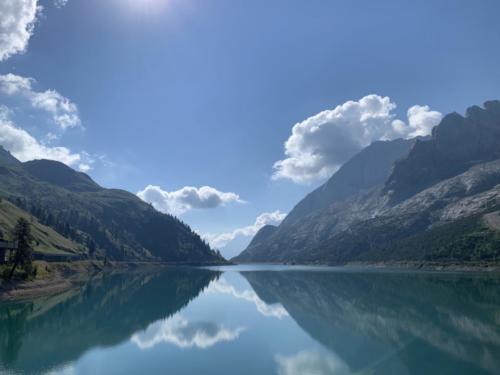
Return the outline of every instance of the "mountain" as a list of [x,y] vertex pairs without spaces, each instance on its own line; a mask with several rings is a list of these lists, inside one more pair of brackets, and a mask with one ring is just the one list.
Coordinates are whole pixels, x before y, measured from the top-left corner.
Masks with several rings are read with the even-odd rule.
[[467,109],[465,118],[455,112],[445,116],[439,125],[433,129],[431,140],[417,142],[407,157],[395,163],[394,170],[387,182],[385,191],[390,193],[391,199],[396,202],[401,201],[428,187],[443,180],[457,175],[466,171],[473,165],[490,161],[500,159],[500,101],[489,101],[484,104],[484,109],[476,106]]
[[45,160],[39,160],[21,163],[3,149],[0,153],[0,196],[33,215],[40,223],[53,229],[72,241],[81,245],[88,256],[106,257],[117,260],[158,260],[170,262],[193,263],[217,263],[224,262],[223,258],[209,247],[196,233],[175,217],[159,212],[133,194],[122,190],[104,188],[100,186],[84,173],[77,172],[62,163]]
[[278,227],[273,225],[268,224],[261,228],[256,234],[248,245],[245,251],[252,252],[254,248],[258,250],[259,246],[265,246],[267,240],[277,231]]
[[408,140],[399,139],[392,141],[378,141],[373,143],[350,159],[324,184],[300,201],[287,216],[283,222],[285,226],[299,220],[316,211],[324,208],[335,202],[341,201],[349,197],[367,190],[384,183],[390,175],[394,162],[409,152],[410,148],[414,144],[415,140]]
[[[408,140],[399,139],[392,141],[381,141],[375,142],[357,154],[343,165],[327,182],[315,190],[298,203],[274,232],[267,241],[252,242],[241,254],[232,260],[239,262],[254,261],[278,261],[285,260],[280,256],[286,252],[300,252],[303,248],[319,241],[329,233],[342,227],[341,221],[348,222],[348,218],[338,219],[338,214],[348,213],[344,208],[347,201],[363,196],[377,187],[381,188],[390,175],[394,162],[408,153],[415,140]],[[270,252],[276,253],[270,257]]]
[[3,165],[13,165],[21,163],[7,151],[2,147],[0,145],[0,167]]
[[[445,116],[439,125],[434,128],[430,139],[417,139],[402,158],[393,158],[390,168],[386,163],[383,170],[388,172],[383,181],[374,179],[373,182],[331,201],[325,199],[323,204],[307,202],[322,202],[318,197],[328,184],[337,179],[346,184],[347,178],[339,177],[339,173],[352,168],[352,161],[361,157],[368,149],[364,150],[347,163],[322,187],[304,199],[296,207],[267,241],[240,254],[234,261],[245,262],[259,261],[340,264],[358,261],[368,262],[381,261],[438,261],[442,262],[469,261],[500,261],[500,235],[497,218],[500,212],[500,101],[489,101],[481,108],[476,106],[468,109],[464,118],[456,113]],[[379,163],[375,160],[368,159],[365,163]]]
[[56,161],[46,160],[36,160],[23,163],[23,169],[31,175],[41,181],[58,186],[73,192],[96,192],[102,190],[104,190],[86,174],[76,171],[62,163]]

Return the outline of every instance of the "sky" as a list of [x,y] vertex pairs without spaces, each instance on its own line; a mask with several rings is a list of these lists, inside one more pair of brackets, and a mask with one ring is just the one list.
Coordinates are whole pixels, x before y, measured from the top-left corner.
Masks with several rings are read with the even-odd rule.
[[219,0],[2,0],[0,7],[0,143],[22,161],[43,158],[58,160],[86,173],[103,186],[128,190],[154,205],[158,210],[178,216],[228,256],[236,255],[263,224],[278,224],[300,199],[320,185],[348,159],[375,140],[405,138],[428,134],[444,114],[455,111],[462,113],[469,106],[500,97],[500,1],[494,0],[361,1]]

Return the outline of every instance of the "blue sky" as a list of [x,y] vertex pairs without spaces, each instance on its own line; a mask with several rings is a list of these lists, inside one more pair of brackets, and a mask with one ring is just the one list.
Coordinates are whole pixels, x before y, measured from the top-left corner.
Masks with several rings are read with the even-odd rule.
[[[2,106],[0,142],[20,158],[51,157],[87,171],[101,185],[126,189],[154,202],[158,208],[178,214],[197,231],[215,238],[222,233],[227,235],[215,241],[218,246],[237,236],[222,253],[230,254],[244,245],[259,224],[276,221],[360,148],[377,139],[388,139],[428,132],[443,114],[500,97],[500,1],[373,1],[105,0],[71,0],[67,1],[7,0],[0,7],[0,18],[13,15],[14,24],[0,27],[0,73],[4,78],[0,102]],[[23,130],[38,143],[27,142]],[[292,126],[301,123],[293,137]],[[149,185],[161,187],[150,190],[143,190]],[[54,149],[65,146],[66,154]],[[312,117],[326,110],[330,111],[319,117]],[[364,120],[366,113],[372,114],[368,122]],[[412,116],[406,112],[415,106]],[[290,159],[280,166],[274,163]],[[315,126],[322,130],[313,135]]]

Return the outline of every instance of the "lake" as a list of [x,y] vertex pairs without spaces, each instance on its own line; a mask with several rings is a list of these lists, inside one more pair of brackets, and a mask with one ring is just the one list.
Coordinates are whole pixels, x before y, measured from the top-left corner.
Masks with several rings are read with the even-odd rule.
[[79,288],[56,295],[23,302],[0,303],[0,373],[9,374],[319,374],[500,374],[500,278],[494,275],[374,271],[327,268],[270,266],[236,266],[205,269],[181,268],[113,275],[94,279]]

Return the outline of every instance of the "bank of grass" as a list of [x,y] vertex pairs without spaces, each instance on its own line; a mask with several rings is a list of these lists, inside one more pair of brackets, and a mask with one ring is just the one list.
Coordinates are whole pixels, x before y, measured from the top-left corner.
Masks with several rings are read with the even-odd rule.
[[33,249],[36,252],[51,255],[80,255],[85,253],[85,248],[73,241],[65,237],[51,228],[42,224],[33,216],[5,199],[0,199],[0,230],[7,240],[12,240],[9,235],[12,231],[17,223],[18,219],[23,218],[30,222],[32,235],[34,240]]
[[[86,261],[64,262],[33,261],[33,272],[28,274],[20,267],[17,268],[12,278],[11,282],[30,281],[37,281],[50,279],[59,274],[62,274],[66,276],[73,274],[79,274],[97,272],[105,268],[104,262],[100,261]],[[10,263],[5,265],[0,265],[0,286],[2,282],[4,283],[9,282],[6,276],[10,274],[12,266]]]

